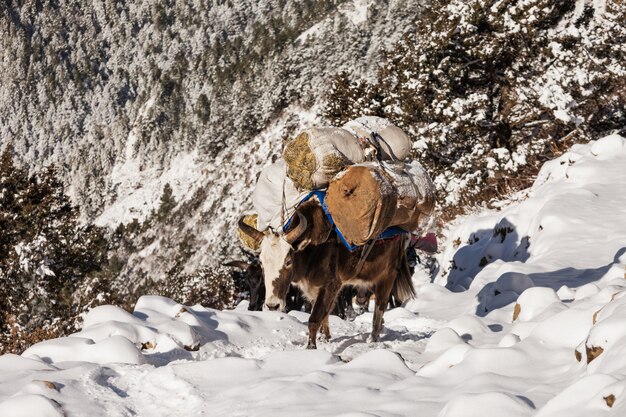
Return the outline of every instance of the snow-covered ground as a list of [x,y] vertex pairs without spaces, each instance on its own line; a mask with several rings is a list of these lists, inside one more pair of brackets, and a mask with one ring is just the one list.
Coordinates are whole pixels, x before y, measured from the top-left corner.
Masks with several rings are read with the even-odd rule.
[[332,340],[315,351],[306,351],[306,313],[248,312],[243,305],[231,312],[181,305],[162,297],[142,296],[132,314],[112,306],[97,307],[87,315],[83,330],[73,336],[39,343],[21,355],[0,356],[0,416],[342,416],[346,417],[385,416],[623,416],[626,412],[626,139],[612,135],[589,145],[580,145],[544,166],[534,186],[498,212],[485,212],[460,219],[448,230],[437,276],[432,283],[425,269],[416,271],[417,299],[385,314],[385,332],[380,343],[366,343],[372,316],[367,312],[350,323],[331,317]]

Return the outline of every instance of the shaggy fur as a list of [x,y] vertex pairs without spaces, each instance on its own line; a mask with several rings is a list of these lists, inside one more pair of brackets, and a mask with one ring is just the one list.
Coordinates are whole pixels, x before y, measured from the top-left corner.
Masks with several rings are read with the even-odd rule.
[[[364,249],[357,250],[351,253],[338,239],[318,202],[310,201],[300,206],[297,211],[307,220],[307,230],[292,243],[293,250],[286,256],[281,272],[272,284],[273,297],[284,300],[290,284],[298,286],[309,300],[314,304],[309,321],[308,348],[316,349],[316,337],[321,327],[325,336],[329,339],[328,317],[338,292],[346,284],[370,289],[376,295],[376,307],[373,321],[372,340],[377,342],[382,326],[383,313],[395,282],[398,297],[403,300],[407,300],[415,296],[405,253],[405,239],[399,238],[375,244],[358,272],[357,267]],[[297,227],[295,223],[292,228]]]

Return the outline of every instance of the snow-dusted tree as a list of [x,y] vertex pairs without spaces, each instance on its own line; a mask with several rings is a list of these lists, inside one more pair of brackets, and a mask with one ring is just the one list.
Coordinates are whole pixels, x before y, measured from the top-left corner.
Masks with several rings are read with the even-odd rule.
[[[72,327],[72,318],[78,314],[73,299],[74,292],[82,279],[106,265],[106,242],[101,231],[93,226],[81,226],[78,221],[78,209],[70,204],[61,184],[56,177],[54,167],[49,167],[38,175],[29,177],[24,170],[13,165],[12,149],[9,145],[0,158],[0,225],[3,231],[0,241],[0,324],[1,328],[0,351],[4,349],[17,339],[23,343],[34,342],[32,335],[46,331],[50,334],[62,333]],[[19,350],[26,345],[13,344],[12,348]]]
[[382,102],[383,96],[377,93],[373,85],[363,80],[352,80],[347,72],[342,71],[333,78],[330,90],[327,93],[325,109],[324,108],[325,116],[334,126],[340,126],[352,119],[365,115],[381,116],[385,116],[382,106]]
[[620,2],[608,0],[602,3],[541,0],[509,1],[483,0],[434,0],[429,6],[413,30],[385,54],[377,80],[365,86],[361,80],[349,82],[343,77],[336,78],[330,94],[326,114],[331,121],[342,121],[359,113],[372,114],[372,100],[361,98],[373,95],[382,98],[382,113],[408,131],[415,140],[415,153],[430,168],[439,191],[440,202],[446,205],[458,204],[464,198],[490,198],[509,185],[525,185],[542,161],[575,141],[586,141],[616,130],[622,132],[626,125],[626,74],[626,11]]
[[176,205],[175,199],[173,195],[173,190],[169,183],[166,183],[164,186],[162,195],[160,201],[160,205],[157,213],[157,217],[160,221],[164,221],[171,212]]
[[218,265],[202,267],[192,274],[179,274],[168,279],[157,283],[151,292],[169,297],[183,304],[189,305],[200,304],[207,307],[219,309],[232,308],[235,302],[237,294],[243,290],[243,278],[229,269]]

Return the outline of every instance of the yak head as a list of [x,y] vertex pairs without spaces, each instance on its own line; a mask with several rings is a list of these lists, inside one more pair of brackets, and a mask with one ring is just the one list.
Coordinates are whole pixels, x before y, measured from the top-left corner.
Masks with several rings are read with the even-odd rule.
[[262,266],[266,291],[263,309],[284,311],[287,292],[292,281],[293,262],[295,254],[302,251],[310,245],[316,245],[325,243],[332,229],[321,208],[317,202],[310,201],[303,204],[296,210],[291,222],[285,231],[280,233],[273,232],[264,234],[240,220],[239,226],[243,232],[260,242],[260,261]]
[[224,266],[240,269],[244,279],[250,295],[248,311],[261,311],[265,297],[265,289],[263,281],[263,275],[262,268],[258,259],[252,259],[248,261],[233,261],[225,263]]

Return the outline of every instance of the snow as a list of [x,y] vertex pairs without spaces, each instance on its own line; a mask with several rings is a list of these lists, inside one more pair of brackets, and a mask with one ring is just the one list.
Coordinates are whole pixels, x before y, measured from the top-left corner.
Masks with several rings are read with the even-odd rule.
[[207,173],[202,170],[202,164],[196,150],[190,153],[181,153],[174,157],[168,169],[161,171],[155,167],[143,169],[140,157],[133,154],[132,149],[135,142],[134,133],[132,130],[127,141],[125,160],[120,164],[114,166],[110,178],[112,186],[116,191],[116,200],[104,210],[96,220],[96,224],[101,226],[108,225],[114,226],[120,223],[128,224],[134,220],[143,221],[154,211],[158,210],[164,186],[168,184],[172,187],[173,195],[176,201],[180,201],[193,193],[202,182]]
[[140,297],[132,314],[110,305],[91,309],[79,334],[35,344],[22,355],[0,356],[0,416],[199,416],[457,416],[622,416],[626,411],[626,329],[626,220],[626,139],[615,135],[584,145],[578,145],[543,167],[533,187],[496,211],[486,211],[459,219],[447,229],[442,252],[438,255],[439,271],[433,281],[426,270],[418,267],[414,277],[418,298],[385,314],[385,329],[380,343],[367,343],[373,313],[364,313],[351,322],[330,317],[331,342],[319,343],[317,352],[305,350],[308,314],[300,312],[248,312],[245,303],[230,312],[196,306],[184,306],[161,296]]
[[323,27],[322,22],[321,22],[314,25],[302,33],[296,38],[296,42],[299,42],[303,44],[307,42],[309,38],[313,38],[319,34],[323,29]]
[[348,3],[346,7],[342,8],[341,10],[348,19],[353,25],[357,26],[361,25],[367,21],[367,15],[369,6],[372,4],[372,0],[354,0]]

